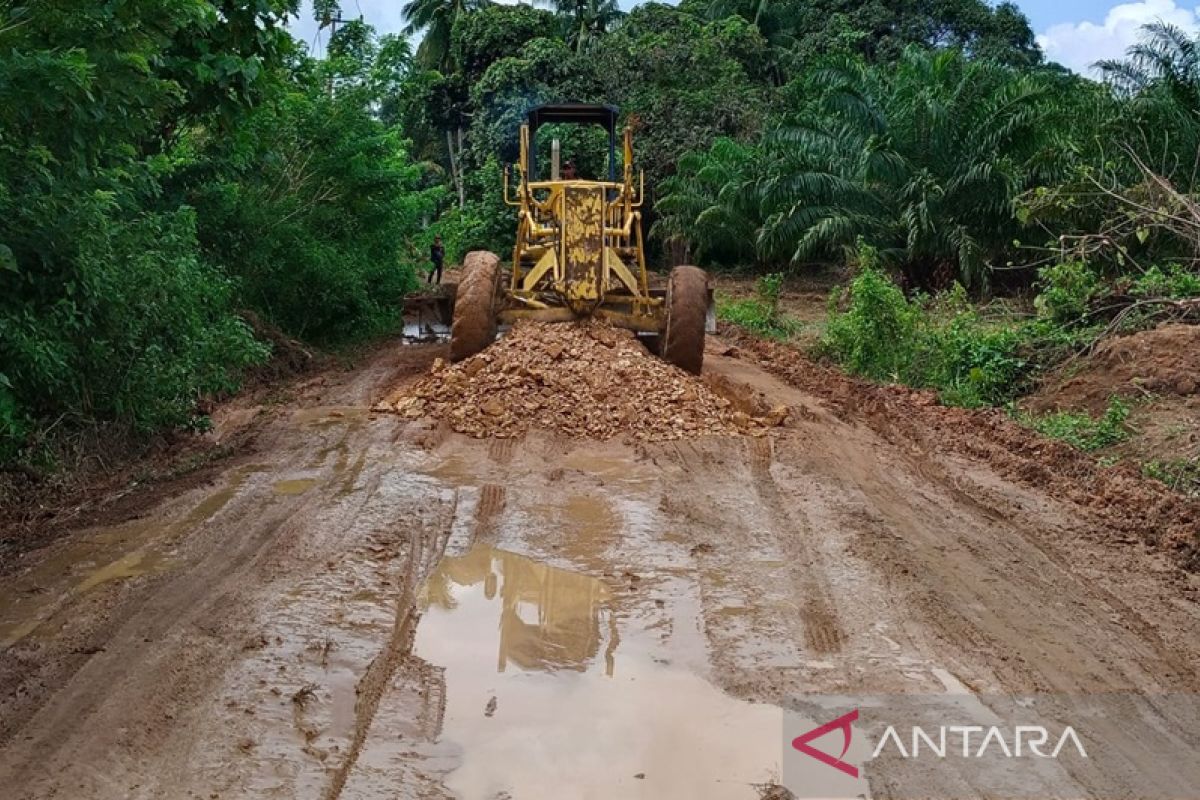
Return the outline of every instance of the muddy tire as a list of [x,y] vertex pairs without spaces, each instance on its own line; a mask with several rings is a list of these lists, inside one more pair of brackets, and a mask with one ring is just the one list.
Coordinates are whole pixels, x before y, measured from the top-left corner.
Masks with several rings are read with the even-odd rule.
[[693,266],[677,266],[670,272],[666,297],[666,324],[661,339],[661,354],[665,360],[693,374],[700,374],[702,366],[704,347],[708,279],[705,271]]
[[452,318],[450,341],[450,357],[452,361],[461,361],[481,351],[494,341],[497,326],[495,304],[499,275],[499,258],[489,251],[471,251],[464,259],[463,273],[457,288]]

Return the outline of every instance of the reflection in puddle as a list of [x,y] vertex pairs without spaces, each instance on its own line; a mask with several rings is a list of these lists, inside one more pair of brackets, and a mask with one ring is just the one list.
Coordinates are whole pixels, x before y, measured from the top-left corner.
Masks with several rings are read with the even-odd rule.
[[[454,612],[455,621],[466,619],[471,626],[489,627],[499,612],[496,670],[503,673],[511,660],[519,669],[532,670],[568,669],[586,671],[605,640],[606,673],[611,674],[612,652],[616,646],[615,624],[608,606],[611,600],[609,589],[596,579],[535,562],[515,554],[486,546],[476,546],[462,557],[446,557],[427,582],[421,599],[428,615],[441,618],[438,612]],[[434,625],[426,624],[420,629],[427,630]]]
[[424,472],[429,475],[456,485],[469,485],[478,480],[479,470],[477,465],[469,463],[459,454],[452,454]]
[[404,325],[403,337],[410,342],[428,342],[445,340],[449,338],[450,330],[449,326],[439,322],[423,321],[419,322],[409,322]]
[[86,592],[99,585],[110,581],[127,579],[155,572],[163,566],[165,560],[160,554],[140,549],[130,553],[100,569],[93,572],[77,586],[77,591],[81,593]]
[[643,465],[625,458],[601,456],[587,450],[577,450],[567,455],[562,461],[563,467],[599,477],[603,481],[608,481],[635,486],[643,486],[655,480],[655,473]]
[[664,637],[660,620],[619,620],[612,593],[602,581],[479,544],[461,557],[446,557],[424,587],[420,600],[423,613],[416,635],[415,654],[445,671],[446,705],[439,748],[445,748],[457,766],[447,777],[446,786],[463,797],[553,797],[756,798],[756,786],[778,776],[782,719],[779,708],[732,699],[691,671],[674,666],[699,632],[686,630],[685,620],[675,620],[674,633]]

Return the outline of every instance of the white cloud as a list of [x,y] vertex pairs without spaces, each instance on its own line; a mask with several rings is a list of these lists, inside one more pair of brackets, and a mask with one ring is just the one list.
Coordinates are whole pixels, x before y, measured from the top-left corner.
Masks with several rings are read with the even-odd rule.
[[1119,4],[1109,10],[1103,22],[1097,24],[1090,21],[1053,25],[1036,38],[1048,58],[1082,74],[1095,76],[1090,65],[1099,60],[1119,58],[1124,55],[1127,48],[1139,40],[1141,26],[1159,19],[1194,33],[1200,22],[1200,5],[1190,8],[1177,6],[1174,0],[1143,0],[1143,2]]

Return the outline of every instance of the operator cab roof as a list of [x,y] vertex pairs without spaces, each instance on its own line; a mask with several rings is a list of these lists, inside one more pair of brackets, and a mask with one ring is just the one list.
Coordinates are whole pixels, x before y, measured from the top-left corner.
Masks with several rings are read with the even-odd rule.
[[563,104],[545,104],[531,109],[528,114],[528,123],[532,134],[535,134],[538,127],[543,124],[556,123],[595,124],[601,125],[611,134],[615,131],[619,112],[617,108],[613,106],[594,104],[567,103]]

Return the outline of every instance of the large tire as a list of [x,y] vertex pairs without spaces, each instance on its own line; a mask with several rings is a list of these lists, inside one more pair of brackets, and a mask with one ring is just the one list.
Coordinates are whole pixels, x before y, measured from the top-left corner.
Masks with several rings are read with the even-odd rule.
[[453,312],[450,339],[450,357],[452,361],[460,361],[476,354],[492,343],[496,334],[495,298],[499,276],[499,257],[489,251],[471,251],[464,258],[463,274],[458,285]]
[[662,356],[665,360],[693,374],[700,374],[703,362],[708,280],[705,271],[693,266],[677,266],[670,272],[666,297],[666,323],[661,342]]

